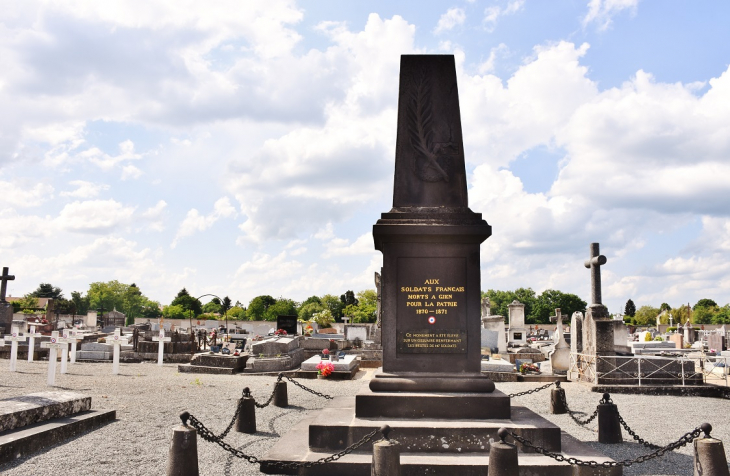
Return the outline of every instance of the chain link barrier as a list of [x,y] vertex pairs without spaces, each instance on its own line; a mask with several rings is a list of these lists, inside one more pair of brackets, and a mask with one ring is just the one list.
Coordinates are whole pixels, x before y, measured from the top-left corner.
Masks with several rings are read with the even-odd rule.
[[[597,417],[598,413],[598,407],[589,418],[585,420],[581,420],[574,415],[577,413],[581,413],[585,414],[584,412],[580,412],[571,410],[568,405],[566,399],[565,392],[559,392],[562,404],[563,404],[569,415],[578,425],[585,426],[591,422]],[[613,403],[610,399],[606,401],[602,398],[599,403]]]
[[540,391],[548,388],[554,385],[555,385],[555,381],[545,385],[534,389],[522,392],[512,394],[508,394],[508,397],[513,398],[530,394],[536,393]]
[[657,449],[662,448],[659,446],[646,441],[642,438],[637,435],[628,425],[617,410],[618,419],[620,423],[623,427],[632,437],[635,441],[644,446],[650,449]]
[[[232,455],[238,458],[243,459],[253,464],[261,464],[262,460],[252,455],[248,455],[237,449],[225,442],[221,436],[217,436],[211,431],[198,419],[188,412],[184,412],[180,417],[184,425],[194,428],[203,440],[216,444]],[[287,462],[271,461],[267,462],[273,466],[293,469],[297,469],[302,467],[309,468],[329,463],[337,460],[353,452],[362,446],[374,440],[376,436],[383,429],[375,429],[361,438],[360,440],[344,449],[334,454],[315,461],[297,463],[295,462]]]
[[298,382],[292,378],[286,375],[280,374],[280,378],[285,378],[295,385],[304,390],[314,395],[324,398],[328,400],[333,400],[331,399],[335,398],[329,395],[318,392],[303,385]]
[[283,376],[284,375],[280,373],[274,385],[274,389],[273,389],[271,394],[266,402],[262,404],[260,404],[254,401],[256,407],[259,408],[264,408],[268,406],[272,401],[275,395],[276,391],[276,384],[277,384],[282,381]]
[[560,462],[566,462],[572,465],[595,467],[628,467],[634,464],[642,463],[662,456],[667,452],[683,447],[692,442],[699,437],[702,430],[698,427],[682,436],[677,440],[663,447],[660,447],[651,453],[630,460],[597,462],[592,460],[587,461],[578,459],[573,457],[566,457],[559,453],[550,452],[542,447],[533,444],[528,440],[508,430],[507,433],[516,441],[517,441],[527,448],[533,449],[536,452]]

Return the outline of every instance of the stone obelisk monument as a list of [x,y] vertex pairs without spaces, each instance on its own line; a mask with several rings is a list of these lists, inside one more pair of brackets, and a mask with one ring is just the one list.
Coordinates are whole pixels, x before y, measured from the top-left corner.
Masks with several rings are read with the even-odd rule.
[[463,144],[454,58],[450,55],[403,55],[401,59],[393,206],[373,227],[375,247],[383,253],[382,292],[382,324],[383,372],[373,379],[370,386],[373,391],[423,391],[492,392],[494,384],[480,374],[480,244],[491,235],[491,228],[480,214],[469,210]]

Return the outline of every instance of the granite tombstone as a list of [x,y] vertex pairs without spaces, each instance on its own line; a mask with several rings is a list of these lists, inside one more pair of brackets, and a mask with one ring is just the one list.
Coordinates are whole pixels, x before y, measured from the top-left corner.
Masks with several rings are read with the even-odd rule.
[[297,320],[298,320],[296,315],[292,316],[286,315],[278,315],[277,318],[277,330],[280,329],[284,330],[288,335],[297,335]]

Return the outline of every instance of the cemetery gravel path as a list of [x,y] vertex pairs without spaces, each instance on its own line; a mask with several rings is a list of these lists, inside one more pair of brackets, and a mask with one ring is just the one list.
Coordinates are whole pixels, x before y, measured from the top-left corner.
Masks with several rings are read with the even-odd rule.
[[[66,476],[87,475],[165,475],[172,428],[179,424],[179,413],[188,410],[216,433],[223,431],[232,417],[243,388],[248,386],[259,402],[271,394],[276,376],[186,374],[177,372],[177,365],[167,364],[161,367],[153,363],[121,364],[121,375],[111,376],[111,363],[78,363],[70,366],[67,375],[56,374],[58,388],[92,396],[92,409],[116,409],[117,421],[26,458],[0,466],[2,476],[24,476],[62,473]],[[645,440],[662,445],[669,443],[706,421],[713,425],[713,436],[723,440],[727,452],[730,447],[730,400],[694,397],[649,396],[616,394],[612,396],[626,422]],[[240,434],[232,430],[225,441],[248,454],[262,457],[274,442],[305,415],[324,407],[328,401],[297,389],[291,383],[288,387],[290,408],[282,409],[272,406],[257,410],[257,434]],[[516,398],[512,404],[526,406],[559,426],[565,431],[616,460],[631,459],[651,451],[633,442],[616,445],[597,444],[597,425],[595,421],[586,428],[578,426],[566,415],[549,415],[550,389]],[[7,372],[8,361],[0,359],[0,399],[48,390],[46,383],[46,362],[18,362],[18,373]],[[217,446],[198,439],[200,475],[259,475],[258,466],[229,456]],[[692,451],[690,445],[660,458],[624,469],[624,475],[692,475]],[[300,380],[309,387],[334,396],[355,394],[373,372],[369,370],[360,372],[354,381]],[[563,383],[570,408],[592,414],[601,396],[581,384]],[[532,383],[503,383],[497,383],[497,388],[506,393],[521,392],[541,385]],[[624,432],[624,440],[631,437]]]

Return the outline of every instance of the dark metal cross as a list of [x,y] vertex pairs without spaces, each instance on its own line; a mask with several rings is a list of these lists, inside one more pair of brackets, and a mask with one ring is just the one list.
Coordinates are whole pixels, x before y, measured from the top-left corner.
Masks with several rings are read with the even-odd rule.
[[8,274],[9,267],[3,267],[3,271],[0,277],[0,303],[6,303],[6,297],[7,281],[15,280],[15,276]]
[[599,253],[599,243],[590,243],[590,259],[585,261],[584,266],[591,269],[591,295],[592,305],[602,305],[601,288],[601,283],[600,266],[606,264],[607,258]]

